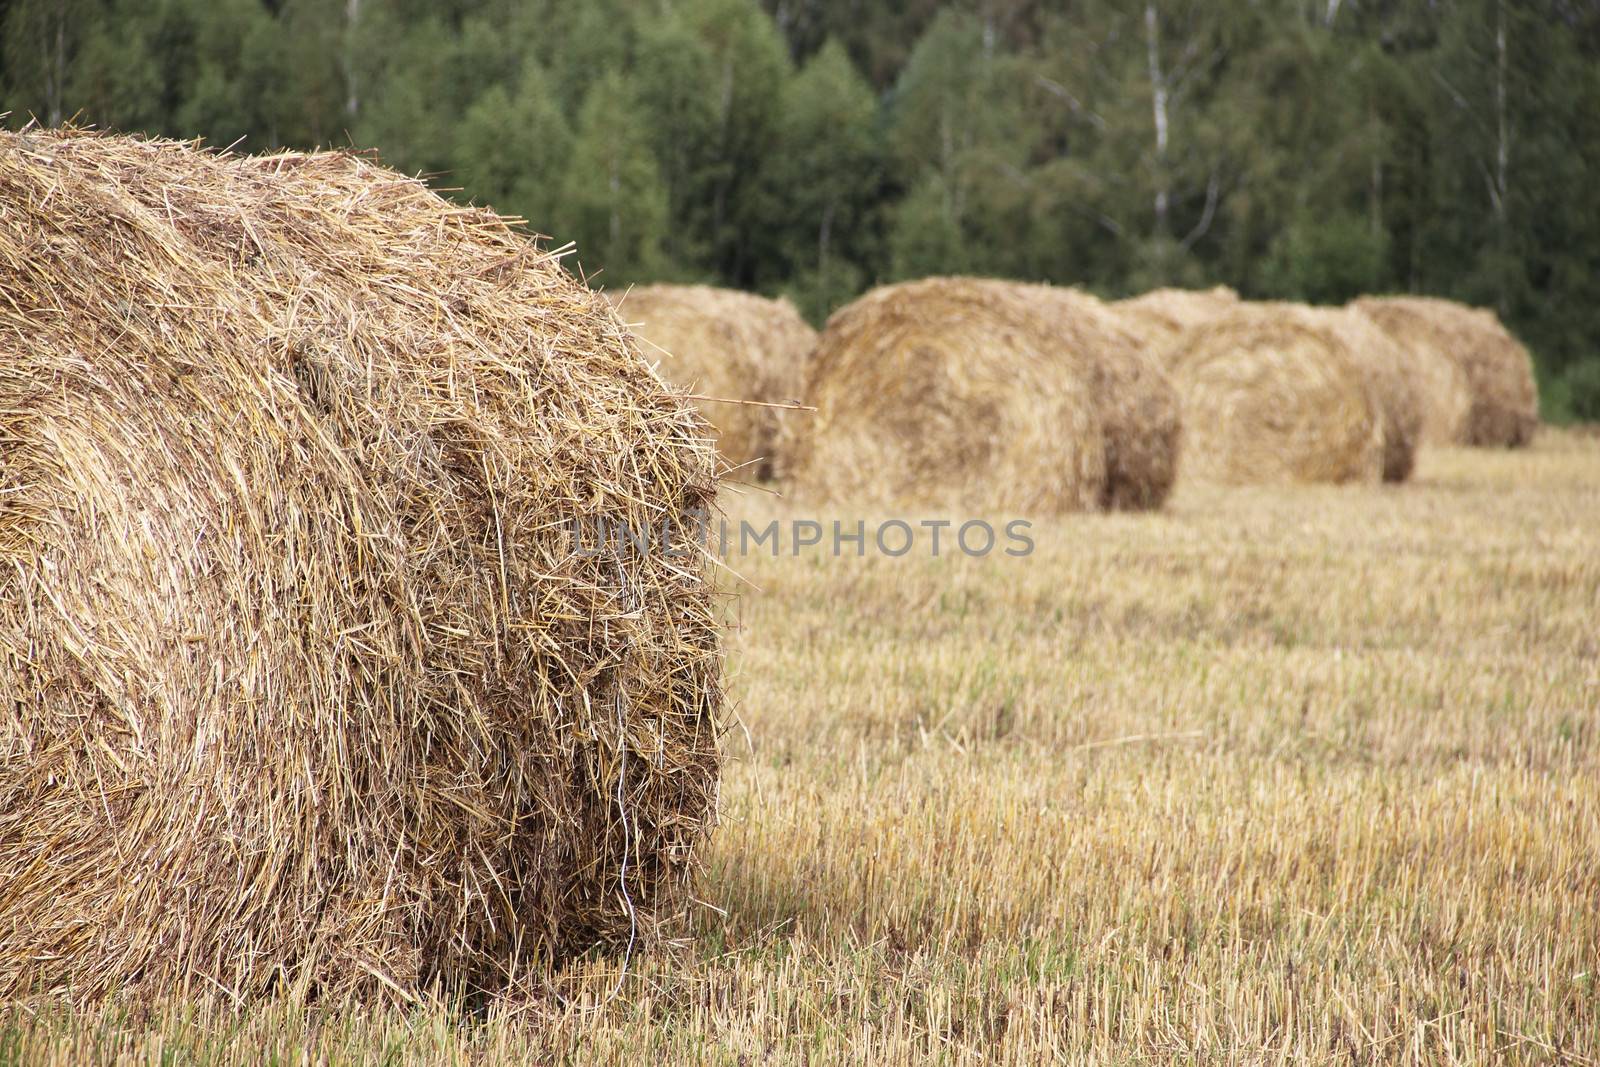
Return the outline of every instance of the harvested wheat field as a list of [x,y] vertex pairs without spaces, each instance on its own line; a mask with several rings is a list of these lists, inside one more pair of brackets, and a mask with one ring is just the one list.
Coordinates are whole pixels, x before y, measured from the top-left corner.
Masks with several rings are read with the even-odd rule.
[[1187,334],[1173,374],[1184,412],[1186,472],[1197,479],[1225,484],[1354,483],[1380,480],[1394,461],[1388,453],[1416,443],[1393,443],[1377,374],[1352,348],[1352,318],[1344,311],[1275,303],[1251,303]]
[[620,316],[633,326],[651,360],[658,360],[663,376],[698,396],[701,413],[715,429],[719,450],[735,478],[769,479],[782,473],[786,423],[803,389],[806,363],[816,345],[818,336],[789,301],[705,286],[652,285],[610,294]]
[[[1588,1064],[1600,1022],[1600,642],[1592,623],[1600,589],[1600,439],[1545,430],[1526,451],[1427,450],[1403,493],[1376,486],[1220,489],[1181,481],[1164,513],[1068,516],[1036,523],[1031,557],[753,555],[742,560],[729,676],[739,711],[722,788],[722,818],[681,944],[624,964],[617,954],[562,967],[535,995],[465,1016],[448,1008],[311,1010],[277,999],[244,1011],[180,1004],[147,1018],[74,1013],[37,1001],[0,1016],[0,1053],[21,1064],[204,1059],[208,1064],[409,1062],[1152,1063]],[[754,523],[812,514],[778,499],[742,494],[730,503]]]
[[1518,448],[1529,443],[1539,422],[1537,390],[1529,351],[1510,334],[1491,310],[1471,308],[1448,300],[1420,297],[1361,298],[1351,306],[1386,330],[1407,355],[1424,402],[1424,435],[1429,442]]
[[1170,369],[1170,364],[1182,351],[1181,340],[1187,332],[1202,326],[1235,309],[1240,302],[1237,291],[1225,286],[1218,286],[1208,290],[1192,290],[1164,288],[1114,302],[1110,307],[1121,316],[1125,328],[1139,339],[1153,359]]
[[806,421],[795,449],[793,475],[798,495],[811,500],[871,499],[885,505],[918,504],[934,507],[983,507],[1050,514],[1099,508],[1106,490],[1107,470],[1103,420],[1091,361],[1075,355],[1057,308],[1045,305],[1023,285],[975,278],[934,278],[878,288],[834,313],[826,325],[809,369],[804,397],[818,412]]
[[[490,212],[451,206],[417,182],[347,154],[225,157],[169,142],[40,132],[0,135],[0,980],[0,997],[74,1001],[289,997],[324,1003],[407,1001],[436,985],[466,992],[500,989],[517,971],[607,944],[636,951],[679,909],[717,788],[721,667],[713,595],[700,561],[574,551],[572,520],[651,524],[711,505],[714,460],[699,416],[661,382],[608,306]],[[16,1031],[0,1029],[0,1060],[12,1055]]]

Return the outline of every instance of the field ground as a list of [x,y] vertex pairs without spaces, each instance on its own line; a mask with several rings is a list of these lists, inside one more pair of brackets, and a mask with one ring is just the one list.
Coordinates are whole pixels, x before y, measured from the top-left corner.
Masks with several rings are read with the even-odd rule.
[[[280,1004],[230,1018],[176,1008],[147,1020],[73,1017],[43,1005],[0,1016],[0,1063],[161,1062],[663,1062],[1257,1062],[1600,1063],[1600,438],[1551,430],[1527,453],[1426,452],[1415,483],[1401,488],[1222,491],[1183,486],[1165,515],[1080,517],[1037,527],[1032,558],[746,558],[730,667],[739,707],[723,794],[725,810],[684,943],[635,960],[619,984],[617,960],[589,962],[554,980],[564,1000],[465,1023],[444,1012],[302,1014]],[[734,514],[791,515],[799,506],[751,495],[732,504]]]

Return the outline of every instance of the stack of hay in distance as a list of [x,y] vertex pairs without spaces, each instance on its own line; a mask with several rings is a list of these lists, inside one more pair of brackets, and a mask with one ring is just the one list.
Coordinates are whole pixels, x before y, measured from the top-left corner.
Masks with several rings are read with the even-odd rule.
[[876,289],[830,317],[810,365],[805,396],[819,411],[797,449],[794,476],[802,492],[815,496],[1045,514],[1109,507],[1150,508],[1163,504],[1175,475],[1179,422],[1175,398],[1164,374],[1100,302],[1077,291],[975,278],[935,278]]
[[619,313],[645,342],[646,354],[661,360],[660,369],[669,380],[701,396],[700,411],[715,428],[719,452],[735,477],[771,478],[781,473],[785,420],[792,414],[779,405],[793,405],[802,391],[806,363],[816,345],[817,335],[788,300],[773,300],[741,292],[702,286],[653,285],[611,295]]
[[1035,303],[1048,318],[1042,327],[1052,338],[1059,358],[1073,359],[1087,367],[1101,420],[1106,462],[1106,481],[1098,504],[1108,510],[1152,510],[1161,508],[1176,481],[1182,423],[1177,395],[1165,371],[1146,352],[1138,337],[1125,329],[1122,320],[1097,298],[1076,289],[1039,284],[1018,285],[1013,287],[1018,298]]
[[[1421,443],[1517,447],[1528,443],[1537,424],[1537,397],[1530,356],[1490,312],[1432,298],[1364,298],[1341,310],[1275,303],[1241,303],[1230,289],[1195,292],[1161,290],[1113,305],[1178,383],[1194,443],[1192,471],[1204,479],[1233,483],[1300,481],[1402,481],[1410,476]],[[1378,424],[1381,456],[1374,476],[1367,431],[1368,421]],[[1362,379],[1368,400],[1354,403],[1354,378]]]
[[1182,351],[1182,340],[1186,334],[1236,309],[1240,302],[1237,292],[1227,287],[1219,286],[1208,290],[1159,289],[1113,303],[1111,307],[1120,315],[1125,328],[1140,340],[1148,353],[1170,372],[1172,362]]
[[1506,330],[1494,313],[1435,298],[1391,297],[1358,299],[1351,307],[1383,329],[1405,352],[1410,369],[1422,385],[1424,434],[1429,443],[1518,448],[1529,443],[1538,424],[1538,400],[1530,353]]
[[642,943],[677,905],[696,849],[714,814],[721,667],[713,598],[697,561],[576,550],[570,518],[651,528],[712,504],[714,460],[702,420],[658,378],[609,307],[491,213],[448,205],[419,184],[349,155],[224,158],[179,145],[75,134],[0,134],[0,996],[302,992],[407,995],[429,985],[493,989],[512,968],[600,945]]
[[1404,481],[1412,472],[1420,427],[1418,400],[1400,353],[1380,331],[1349,311],[1290,304],[1249,303],[1185,333],[1173,356],[1173,376],[1184,407],[1188,469],[1201,479],[1228,484],[1303,482]]

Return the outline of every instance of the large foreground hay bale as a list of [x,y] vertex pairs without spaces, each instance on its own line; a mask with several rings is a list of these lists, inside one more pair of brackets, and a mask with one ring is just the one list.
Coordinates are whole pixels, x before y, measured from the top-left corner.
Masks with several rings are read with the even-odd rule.
[[1472,308],[1447,300],[1417,296],[1360,299],[1352,306],[1383,328],[1409,356],[1424,402],[1425,436],[1431,442],[1520,448],[1531,440],[1538,423],[1538,398],[1530,354],[1507,330],[1492,311]]
[[1052,514],[1099,507],[1107,483],[1103,427],[1088,363],[1060,357],[1064,338],[1050,338],[1055,316],[1017,285],[965,278],[939,278],[878,288],[836,312],[826,325],[809,369],[806,399],[819,410],[797,449],[795,479],[802,492],[831,498]]
[[1050,317],[1045,327],[1051,352],[1072,364],[1075,372],[1091,376],[1104,436],[1106,479],[1101,505],[1112,510],[1158,509],[1164,503],[1176,478],[1181,435],[1180,404],[1167,374],[1113,310],[1092,295],[1070,288],[1034,284],[1016,286],[1019,296]]
[[579,549],[567,521],[574,516],[652,528],[712,502],[714,459],[695,411],[660,381],[611,309],[489,212],[450,206],[420,184],[348,155],[224,158],[170,143],[38,132],[0,141],[0,997],[46,991],[86,1000],[106,993],[408,993],[433,982],[492,989],[512,967],[606,943],[633,946],[675,909],[696,846],[713,815],[721,668],[712,597],[697,560]]
[[1173,376],[1184,407],[1186,469],[1201,479],[1230,484],[1302,482],[1377,482],[1385,468],[1385,416],[1375,379],[1352,352],[1347,317],[1339,311],[1269,303],[1246,305],[1189,333]]
[[1200,327],[1233,310],[1240,302],[1237,292],[1225,286],[1218,286],[1208,290],[1193,290],[1162,288],[1116,302],[1109,306],[1120,315],[1126,329],[1133,333],[1157,361],[1170,370],[1172,360],[1182,353],[1182,338],[1187,331]]
[[661,372],[671,381],[699,395],[701,411],[715,429],[720,453],[736,474],[772,478],[781,466],[781,424],[792,413],[774,405],[794,404],[803,389],[805,365],[817,342],[817,333],[804,320],[791,302],[706,286],[651,285],[612,295],[619,313],[647,343],[646,354],[659,359]]

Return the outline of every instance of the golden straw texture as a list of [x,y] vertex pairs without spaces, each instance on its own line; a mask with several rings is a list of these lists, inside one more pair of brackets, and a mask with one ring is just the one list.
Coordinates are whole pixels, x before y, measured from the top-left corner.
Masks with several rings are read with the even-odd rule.
[[1015,284],[967,278],[938,278],[878,288],[836,312],[828,321],[809,369],[806,400],[819,409],[797,447],[795,478],[800,493],[816,497],[1047,514],[1099,508],[1106,486],[1104,431],[1089,365],[1060,357],[1051,312]]
[[1384,450],[1382,477],[1385,482],[1403,482],[1412,475],[1421,438],[1422,414],[1421,386],[1410,370],[1406,355],[1392,339],[1368,319],[1353,310],[1317,308],[1316,313],[1342,344],[1344,351],[1373,387],[1382,415]]
[[435,984],[492,990],[515,968],[599,945],[643,945],[679,905],[697,846],[715,813],[721,669],[714,600],[700,561],[579,548],[570,521],[659,524],[711,505],[715,461],[695,410],[661,382],[608,306],[492,213],[449,205],[419,183],[347,154],[229,158],[177,144],[71,132],[0,134],[0,998],[42,990],[83,1000],[110,993],[250,995],[272,989],[404,997]]
[[1227,315],[1189,332],[1173,378],[1185,409],[1185,470],[1200,479],[1228,484],[1304,482],[1375,482],[1383,475],[1385,442],[1384,414],[1376,383],[1351,353],[1340,311],[1268,303],[1242,305]]
[[1137,335],[1128,330],[1122,317],[1093,296],[1076,289],[1046,285],[1020,285],[1015,288],[1022,299],[1033,303],[1049,318],[1044,327],[1051,352],[1069,363],[1073,372],[1091,377],[1104,435],[1106,481],[1100,504],[1110,510],[1148,510],[1162,507],[1177,476],[1181,431],[1180,404],[1167,373],[1146,350]]

